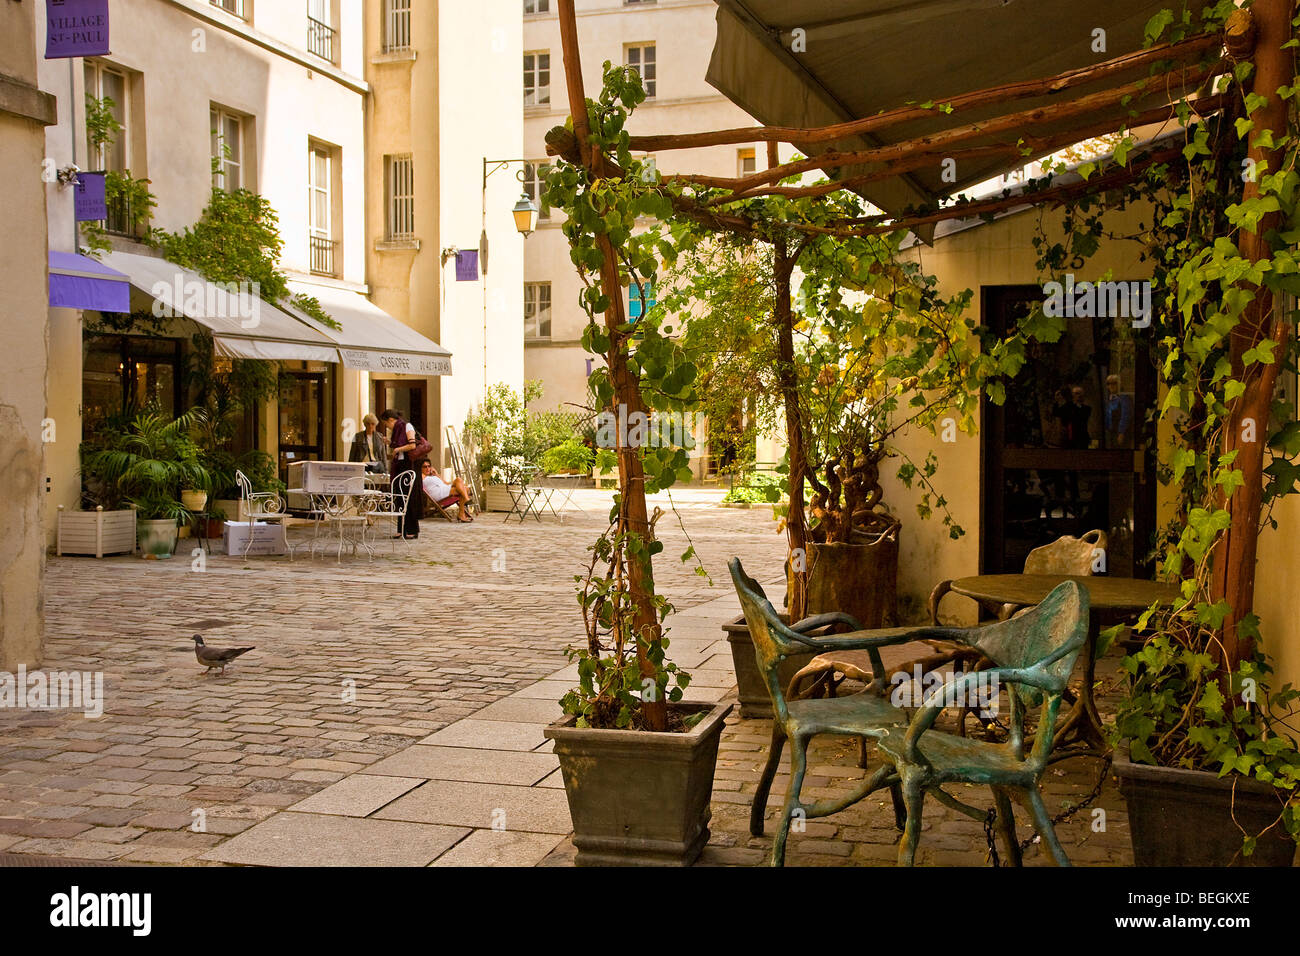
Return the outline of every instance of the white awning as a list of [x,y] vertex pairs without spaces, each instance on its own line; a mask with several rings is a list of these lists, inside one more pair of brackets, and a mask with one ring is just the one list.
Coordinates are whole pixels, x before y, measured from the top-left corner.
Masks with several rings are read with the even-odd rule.
[[345,367],[370,372],[434,376],[451,375],[451,352],[427,338],[376,306],[360,293],[302,282],[289,282],[291,290],[316,298],[325,312],[341,325],[339,330],[327,328],[295,309],[294,314],[334,342]]
[[292,315],[262,300],[251,286],[228,287],[208,281],[197,273],[164,259],[119,251],[111,251],[104,256],[104,264],[125,274],[136,291],[133,307],[151,310],[157,315],[188,318],[212,331],[215,354],[236,358],[322,362],[339,362],[339,353],[333,342]]

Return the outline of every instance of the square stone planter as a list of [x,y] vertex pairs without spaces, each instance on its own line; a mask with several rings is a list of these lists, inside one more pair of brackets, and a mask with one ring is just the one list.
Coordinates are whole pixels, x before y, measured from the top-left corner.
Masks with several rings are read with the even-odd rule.
[[[770,695],[758,666],[747,623],[742,615],[735,620],[724,624],[722,628],[730,645],[737,682],[740,709],[739,716],[744,719],[757,718],[771,719],[773,715]],[[779,671],[782,689],[786,688],[796,672],[810,662],[816,654],[810,651],[806,654],[792,655],[783,663]]]
[[559,759],[573,823],[577,866],[627,865],[688,866],[696,860],[709,838],[710,803],[718,746],[725,718],[733,705],[684,702],[669,706],[678,713],[708,713],[687,733],[653,733],[644,731],[577,729],[571,715],[545,728],[545,737],[555,740],[554,751]]
[[1113,765],[1129,814],[1129,828],[1136,867],[1292,866],[1298,847],[1280,823],[1261,837],[1251,857],[1242,856],[1243,830],[1254,836],[1272,825],[1283,809],[1277,788],[1261,781],[1232,775],[1221,778],[1214,772],[1131,763],[1127,743],[1116,749]]

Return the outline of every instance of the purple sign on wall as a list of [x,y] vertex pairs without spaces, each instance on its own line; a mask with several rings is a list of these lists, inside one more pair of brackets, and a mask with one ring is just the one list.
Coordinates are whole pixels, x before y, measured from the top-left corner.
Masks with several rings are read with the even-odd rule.
[[461,250],[456,253],[456,281],[478,281],[478,252],[474,250]]
[[102,55],[110,53],[109,40],[109,21],[108,0],[47,0],[47,42],[45,55],[46,59]]
[[100,173],[79,172],[74,195],[75,221],[99,221],[107,218],[105,183],[105,175]]

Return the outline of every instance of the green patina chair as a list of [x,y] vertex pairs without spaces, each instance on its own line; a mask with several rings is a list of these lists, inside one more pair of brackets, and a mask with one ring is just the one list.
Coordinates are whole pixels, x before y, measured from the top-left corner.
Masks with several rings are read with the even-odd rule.
[[[913,864],[925,794],[930,791],[943,803],[982,821],[988,814],[954,799],[940,788],[949,783],[989,784],[997,806],[997,830],[1013,863],[1020,864],[1009,794],[1024,794],[1036,829],[1059,865],[1068,865],[1038,789],[1052,746],[1052,729],[1069,674],[1087,637],[1088,595],[1076,582],[1063,582],[1037,606],[1001,623],[973,629],[938,627],[876,629],[824,637],[808,637],[808,632],[833,623],[855,623],[845,614],[818,615],[789,626],[783,624],[758,583],[746,575],[738,558],[728,563],[774,707],[773,742],[751,812],[751,833],[760,834],[769,791],[786,738],[791,741],[791,780],[771,857],[772,866],[782,865],[791,820],[797,813],[807,819],[836,813],[880,788],[890,787],[897,819],[905,814],[899,857],[900,866]],[[997,666],[956,675],[929,693],[915,713],[892,704],[878,648],[912,641],[933,639],[956,641],[978,649]],[[808,742],[819,733],[874,739],[883,763],[846,796],[805,804],[801,799]],[[867,650],[875,676],[864,692],[846,697],[787,701],[777,671],[786,656],[811,650],[823,653],[847,650]],[[1011,731],[1005,744],[965,738],[932,728],[937,717],[951,702],[971,699],[980,687],[992,689],[1010,683]],[[1041,706],[1033,748],[1025,754],[1023,728],[1026,707]]]

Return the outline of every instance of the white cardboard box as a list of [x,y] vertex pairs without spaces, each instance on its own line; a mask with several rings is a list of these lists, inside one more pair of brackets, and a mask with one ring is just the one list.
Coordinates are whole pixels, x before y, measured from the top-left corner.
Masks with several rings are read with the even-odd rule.
[[[252,527],[246,522],[226,521],[223,535],[226,553],[232,555],[243,555],[246,544],[248,545],[248,555],[284,555],[288,553],[287,541],[284,527],[279,523],[256,522]],[[250,529],[252,533],[252,543],[248,544]]]
[[361,462],[308,461],[290,462],[289,467],[289,487],[309,493],[328,494],[339,494],[358,493],[365,488],[365,465]]

